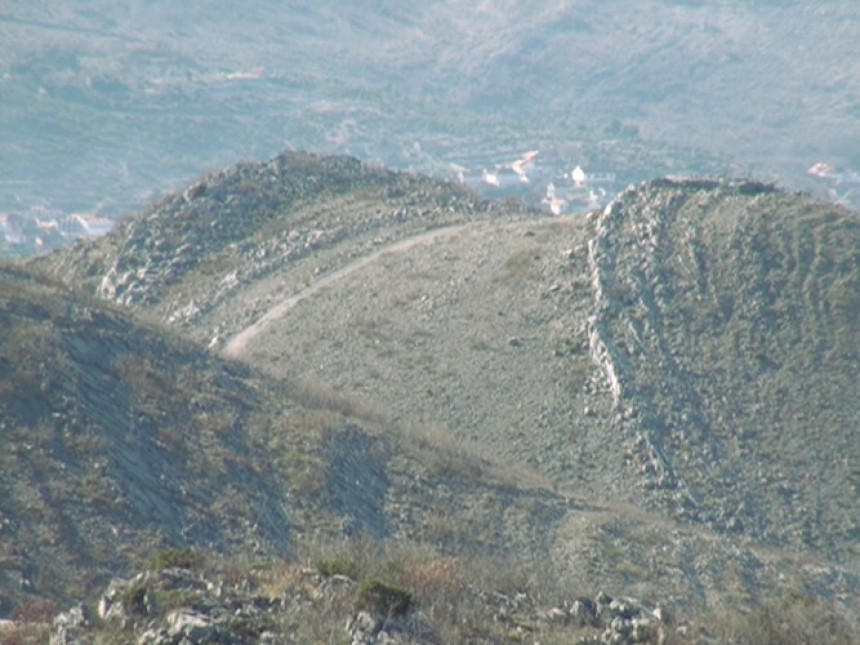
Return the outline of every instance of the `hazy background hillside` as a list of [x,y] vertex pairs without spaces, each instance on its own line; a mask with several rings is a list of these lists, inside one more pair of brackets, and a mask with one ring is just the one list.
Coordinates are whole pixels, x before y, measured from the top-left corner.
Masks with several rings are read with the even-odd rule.
[[804,173],[816,161],[857,168],[860,145],[858,12],[855,2],[628,2],[465,2],[454,0],[417,5],[397,2],[249,3],[240,8],[225,2],[145,2],[63,1],[38,5],[10,0],[0,7],[0,212],[64,212],[97,210],[110,216],[143,207],[156,193],[177,187],[205,171],[245,159],[264,159],[288,147],[347,153],[394,167],[450,174],[449,163],[485,165],[508,163],[524,150],[540,149],[542,163],[615,172],[626,182],[669,172],[702,172],[775,178],[794,187],[817,187]]

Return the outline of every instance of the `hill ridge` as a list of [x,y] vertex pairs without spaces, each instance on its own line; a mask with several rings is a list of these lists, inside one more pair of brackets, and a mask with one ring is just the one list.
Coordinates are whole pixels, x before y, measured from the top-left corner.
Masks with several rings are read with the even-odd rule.
[[[382,244],[443,226],[488,217],[500,207],[455,184],[409,173],[384,170],[349,157],[287,151],[264,163],[241,163],[203,177],[184,191],[177,191],[143,213],[129,219],[103,239],[81,242],[46,256],[36,258],[30,262],[58,276],[73,273],[81,276],[81,287],[121,305],[154,307],[161,319],[189,330],[198,328],[214,310],[229,308],[238,291],[265,280],[287,267],[309,261],[328,250],[336,250],[327,261],[332,266]],[[223,328],[209,335],[222,337],[230,331]],[[235,322],[231,327],[247,323],[247,319]]]
[[[860,335],[855,316],[860,310],[860,275],[857,268],[860,228],[856,214],[833,207],[821,207],[821,213],[811,214],[812,201],[757,182],[713,182],[660,180],[627,191],[598,216],[589,255],[597,302],[590,319],[592,355],[601,363],[612,386],[616,409],[622,412],[619,425],[630,438],[630,451],[652,482],[646,485],[664,492],[665,501],[681,515],[695,515],[707,522],[737,530],[748,519],[742,516],[753,500],[733,502],[739,511],[716,508],[695,489],[692,464],[705,471],[731,460],[732,422],[726,418],[732,410],[713,411],[715,397],[731,397],[729,389],[717,385],[691,340],[678,335],[694,316],[696,338],[757,343],[759,348],[737,355],[752,390],[761,387],[763,395],[788,364],[795,378],[811,383],[841,373],[844,387],[851,388],[850,372],[858,366],[856,348]],[[828,392],[825,386],[820,395],[832,405],[831,431],[843,426],[843,441],[849,441],[851,419],[857,420],[860,409],[840,390]],[[841,348],[839,358],[819,354],[810,361],[804,346],[796,346],[809,332],[810,325],[816,325],[815,342]],[[723,283],[727,270],[749,276],[738,290],[734,277],[730,293]],[[689,464],[680,463],[676,450],[682,444],[690,447]],[[829,330],[817,323],[824,306],[829,307]],[[720,218],[702,217],[699,212],[717,205]],[[817,275],[817,265],[836,268],[825,276]],[[807,253],[797,246],[818,239]],[[796,508],[782,511],[797,523]],[[761,524],[757,529],[766,535],[775,529]],[[779,422],[768,416],[767,426]]]

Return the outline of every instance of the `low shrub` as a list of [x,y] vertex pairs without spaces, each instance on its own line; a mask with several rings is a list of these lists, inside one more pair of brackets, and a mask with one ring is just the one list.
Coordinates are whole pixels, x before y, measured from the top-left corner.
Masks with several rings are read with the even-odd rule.
[[359,566],[355,561],[341,557],[335,557],[328,559],[320,560],[316,562],[316,569],[323,575],[327,577],[335,575],[342,575],[357,581],[361,578],[361,570]]
[[146,597],[148,590],[145,585],[131,585],[122,592],[119,599],[122,605],[129,614],[144,615],[147,613],[146,606]]
[[189,549],[179,549],[169,548],[158,552],[151,561],[149,570],[158,571],[174,567],[178,567],[191,570],[197,569],[203,565],[204,561],[204,557],[202,553]]
[[356,593],[355,604],[356,609],[389,616],[402,616],[408,613],[414,604],[415,599],[412,593],[404,589],[387,584],[376,578],[367,578],[362,583]]

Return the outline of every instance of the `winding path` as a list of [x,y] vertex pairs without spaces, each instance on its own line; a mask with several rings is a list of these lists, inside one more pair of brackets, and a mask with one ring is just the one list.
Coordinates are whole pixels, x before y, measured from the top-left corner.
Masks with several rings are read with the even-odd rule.
[[486,224],[486,222],[470,222],[470,223],[436,229],[417,236],[411,237],[378,249],[363,257],[322,278],[299,292],[282,300],[271,308],[259,319],[231,338],[225,346],[223,354],[234,359],[244,353],[248,345],[271,324],[281,318],[301,301],[315,294],[322,289],[375,261],[385,254],[403,252],[420,245],[430,244],[439,238],[455,234],[467,229]]

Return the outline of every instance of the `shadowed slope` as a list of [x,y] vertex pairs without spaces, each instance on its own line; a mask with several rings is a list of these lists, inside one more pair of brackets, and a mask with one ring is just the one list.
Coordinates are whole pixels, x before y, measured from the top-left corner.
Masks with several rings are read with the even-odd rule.
[[285,553],[290,546],[292,529],[284,498],[284,485],[258,464],[259,449],[248,432],[260,410],[272,407],[270,397],[243,367],[225,365],[194,346],[167,336],[95,301],[79,298],[41,277],[0,266],[0,456],[0,505],[6,561],[0,579],[5,594],[18,572],[27,582],[20,590],[60,596],[135,562],[160,545],[187,545],[239,552],[252,544],[269,554]]
[[[168,546],[211,550],[215,553],[278,558],[290,554],[297,540],[323,541],[347,534],[424,540],[444,549],[471,553],[540,552],[546,547],[508,518],[515,513],[525,526],[555,524],[574,507],[566,498],[519,479],[517,486],[500,466],[437,439],[410,435],[380,421],[379,414],[320,385],[305,386],[269,378],[240,363],[228,363],[158,327],[144,325],[124,311],[73,292],[48,279],[16,267],[0,266],[0,483],[0,616],[27,598],[80,599],[92,586],[147,562],[157,550]],[[446,516],[455,503],[461,512],[453,522]],[[471,520],[475,524],[467,532],[462,523]]]

